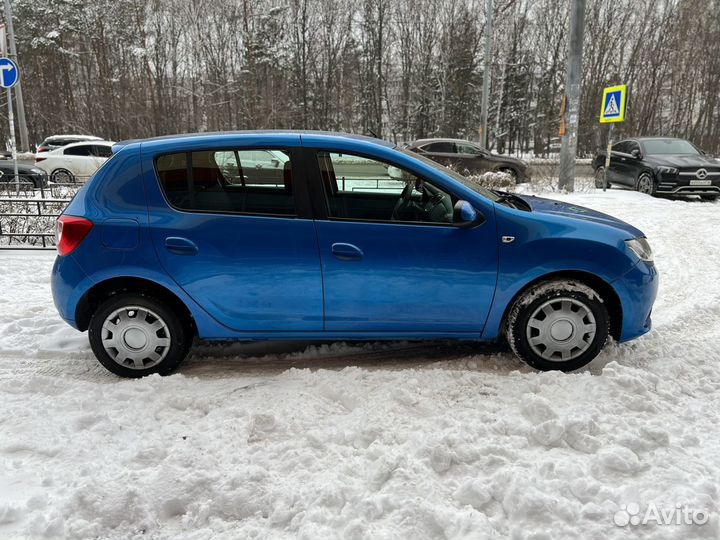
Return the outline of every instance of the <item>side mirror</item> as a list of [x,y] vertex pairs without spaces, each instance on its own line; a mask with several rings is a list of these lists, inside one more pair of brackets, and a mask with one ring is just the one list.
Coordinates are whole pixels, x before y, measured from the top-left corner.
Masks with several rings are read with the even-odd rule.
[[639,149],[638,150],[637,148],[632,150],[631,155],[636,159],[642,159],[642,155]]
[[455,203],[453,211],[453,224],[462,228],[467,228],[473,226],[481,221],[481,216],[469,202],[462,200],[460,200]]

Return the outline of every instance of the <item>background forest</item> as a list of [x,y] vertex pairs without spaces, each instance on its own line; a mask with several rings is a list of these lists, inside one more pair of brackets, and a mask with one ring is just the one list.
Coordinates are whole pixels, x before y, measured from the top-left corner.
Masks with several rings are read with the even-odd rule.
[[[480,125],[485,5],[482,0],[14,0],[15,26],[31,142],[39,143],[45,135],[67,132],[89,133],[115,140],[191,131],[275,128],[322,129],[372,134],[398,142],[429,136],[455,136],[477,140]],[[627,82],[631,91],[626,122],[618,128],[623,135],[680,135],[715,153],[720,152],[720,0],[587,0],[579,144],[579,154],[591,153],[604,143],[607,131],[596,122],[603,86]],[[569,0],[495,0],[491,89],[489,119],[492,147],[503,152],[529,152],[541,156],[558,147],[559,108],[563,91]],[[7,138],[7,122],[0,122],[0,129]]]

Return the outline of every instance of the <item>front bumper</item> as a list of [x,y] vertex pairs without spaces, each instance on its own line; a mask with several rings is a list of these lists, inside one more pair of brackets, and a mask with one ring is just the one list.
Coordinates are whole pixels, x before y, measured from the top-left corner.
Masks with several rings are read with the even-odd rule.
[[657,295],[658,287],[658,273],[654,264],[649,264],[641,261],[620,278],[612,283],[620,298],[622,306],[623,316],[620,338],[620,342],[632,340],[650,331],[652,327],[651,314],[653,305]]
[[661,194],[684,196],[685,195],[720,195],[720,176],[713,175],[701,180],[691,175],[682,174],[672,176],[664,174],[659,175],[656,193]]

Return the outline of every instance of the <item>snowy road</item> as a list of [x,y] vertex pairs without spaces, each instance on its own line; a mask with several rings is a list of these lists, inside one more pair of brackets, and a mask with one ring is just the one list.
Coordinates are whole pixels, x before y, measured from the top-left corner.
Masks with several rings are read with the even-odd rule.
[[[664,539],[719,538],[720,472],[720,204],[657,200],[631,192],[613,190],[559,197],[615,215],[643,229],[654,248],[661,279],[652,334],[622,346],[612,344],[586,369],[574,374],[534,373],[502,350],[444,345],[248,345],[229,348],[201,346],[175,376],[130,381],[117,379],[97,366],[84,336],[65,326],[55,313],[47,283],[53,254],[0,252],[0,539],[68,538],[143,539],[452,539],[510,538],[517,540],[649,538]],[[637,503],[642,515],[649,505],[678,513],[677,506],[697,511],[697,525],[625,524],[620,510]]]

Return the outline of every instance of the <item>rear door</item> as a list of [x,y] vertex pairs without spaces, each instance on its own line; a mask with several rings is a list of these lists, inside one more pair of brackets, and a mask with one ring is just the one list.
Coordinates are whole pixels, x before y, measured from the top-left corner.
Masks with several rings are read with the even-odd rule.
[[[236,331],[263,332],[320,331],[323,326],[323,290],[316,234],[310,211],[305,177],[298,165],[297,148],[290,143],[299,144],[299,136],[294,136],[281,147],[272,140],[260,148],[237,144],[191,149],[181,152],[144,153],[144,169],[148,194],[151,235],[161,264],[171,277],[217,321]],[[285,158],[283,177],[272,184],[254,168],[253,153],[259,149],[273,150]]]
[[[311,184],[320,210],[316,224],[324,279],[326,330],[330,332],[388,332],[434,334],[469,333],[478,337],[482,331],[495,290],[498,262],[494,215],[488,214],[484,223],[468,229],[458,228],[452,224],[452,208],[458,197],[396,164],[345,152],[321,149],[311,155],[308,163],[316,163]],[[378,171],[374,177],[354,175],[359,170]]]
[[68,169],[78,180],[83,181],[87,180],[89,176],[93,174],[96,169],[96,159],[94,155],[93,145],[89,144],[79,144],[79,145],[67,147],[63,150],[62,163],[62,168]]

